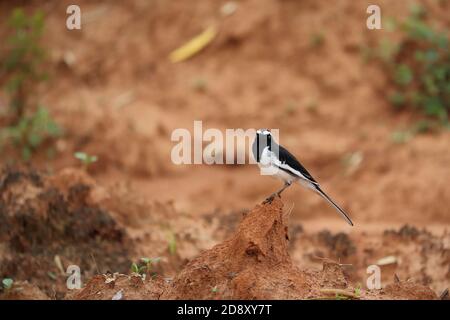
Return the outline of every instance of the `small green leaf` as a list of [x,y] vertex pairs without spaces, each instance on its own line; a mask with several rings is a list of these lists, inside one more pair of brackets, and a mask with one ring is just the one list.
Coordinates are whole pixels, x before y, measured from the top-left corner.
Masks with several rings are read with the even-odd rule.
[[13,285],[14,281],[10,278],[4,278],[2,281],[3,287],[6,289],[11,289]]
[[85,161],[87,158],[87,154],[83,152],[75,152],[74,155],[74,157],[82,161]]
[[131,271],[134,273],[139,273],[139,268],[137,264],[136,263],[132,263],[131,267]]
[[177,250],[177,246],[176,239],[175,235],[171,232],[169,235],[169,242],[168,246],[169,252],[171,255],[175,255]]
[[24,161],[28,161],[30,160],[32,155],[32,151],[31,148],[30,148],[26,146],[25,145],[22,149],[22,158]]
[[141,266],[140,268],[139,266],[138,273],[140,274],[144,274],[145,272],[146,270],[147,272],[147,266]]
[[359,298],[361,295],[361,284],[359,283],[358,282],[357,287],[356,285],[354,292],[355,290],[354,294],[355,292],[355,296]]
[[397,54],[399,50],[399,46],[388,39],[387,38],[383,38],[380,42],[378,50],[378,56],[386,63],[390,63],[395,55]]
[[425,110],[428,115],[431,115],[436,116],[442,119],[446,117],[447,113],[441,101],[438,97],[434,97],[432,96],[430,97],[426,97],[424,100]]
[[80,152],[75,152],[74,155],[74,157],[80,160],[86,166],[93,163],[97,161],[97,156],[91,155],[86,154],[88,153]]
[[325,40],[325,37],[323,33],[319,32],[315,33],[313,33],[310,37],[310,43],[311,47],[315,48],[320,47],[324,44]]
[[142,261],[147,264],[152,262],[152,259],[150,258],[142,257],[141,260]]
[[57,275],[53,272],[49,271],[48,273],[47,271],[47,275],[53,280],[57,280]]
[[157,263],[162,259],[159,257],[154,257],[156,258],[152,258],[151,261],[153,263]]
[[411,70],[408,65],[404,64],[402,64],[397,67],[394,77],[395,82],[398,84],[405,86],[411,83],[411,82],[413,78],[413,74]]

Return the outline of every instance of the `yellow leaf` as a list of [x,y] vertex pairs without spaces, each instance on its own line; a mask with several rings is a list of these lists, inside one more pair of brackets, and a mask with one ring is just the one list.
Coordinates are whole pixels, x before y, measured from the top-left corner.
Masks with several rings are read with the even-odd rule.
[[170,54],[169,59],[174,63],[183,61],[191,57],[199,52],[204,48],[214,39],[217,34],[217,31],[215,27],[211,26],[204,31],[200,34],[193,38],[185,44],[175,50]]

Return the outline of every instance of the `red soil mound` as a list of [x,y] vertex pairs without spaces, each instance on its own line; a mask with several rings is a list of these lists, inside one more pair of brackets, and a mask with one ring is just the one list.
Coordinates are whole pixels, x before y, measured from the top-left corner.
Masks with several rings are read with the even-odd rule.
[[311,277],[301,272],[293,266],[288,251],[288,236],[281,201],[277,199],[270,205],[259,205],[244,217],[235,235],[230,239],[201,254],[187,265],[175,278],[172,286],[163,294],[162,298],[177,299],[280,299],[289,298],[293,299],[304,298],[311,294]]

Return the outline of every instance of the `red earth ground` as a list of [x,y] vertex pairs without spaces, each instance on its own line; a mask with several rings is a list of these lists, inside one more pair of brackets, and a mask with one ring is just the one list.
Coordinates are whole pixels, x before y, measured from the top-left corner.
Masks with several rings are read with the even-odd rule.
[[[436,299],[441,285],[447,282],[450,251],[446,246],[450,237],[448,233],[440,237],[407,225],[399,230],[389,230],[381,234],[356,233],[349,236],[343,233],[304,231],[302,225],[291,221],[292,210],[284,207],[283,202],[277,198],[270,204],[258,205],[250,211],[225,215],[194,215],[177,212],[171,203],[139,201],[127,192],[110,192],[98,185],[83,171],[66,169],[55,175],[47,176],[31,171],[6,169],[0,180],[0,220],[2,228],[0,263],[2,267],[0,277],[12,277],[17,281],[12,288],[0,293],[0,298],[7,299],[51,298],[56,299],[110,299],[120,292],[121,299],[317,299],[340,298],[363,299]],[[366,266],[377,263],[381,265],[383,289],[368,290],[364,286]],[[80,290],[67,290],[65,269],[74,264],[81,267],[83,280],[87,284]],[[139,261],[139,257],[161,257],[150,271],[128,275],[132,261]],[[395,261],[385,265],[375,259],[395,254]],[[176,235],[176,249],[169,247],[171,234]]]
[[[44,268],[38,275],[28,261],[9,254],[14,240],[1,238],[0,253],[2,259],[15,257],[22,267],[14,274],[2,264],[1,274],[39,287],[39,297],[60,298],[66,296],[65,278],[54,264],[54,256],[59,255],[65,268],[69,263],[84,263],[85,289],[75,297],[94,298],[89,293],[95,283],[101,289],[99,297],[108,299],[123,287],[129,298],[221,298],[225,297],[318,298],[324,286],[316,283],[305,285],[293,274],[293,289],[278,279],[275,270],[269,269],[267,276],[284,289],[280,292],[262,282],[256,294],[247,290],[245,274],[271,262],[244,255],[245,264],[214,269],[217,274],[196,296],[190,296],[181,284],[197,262],[218,263],[209,256],[238,238],[254,236],[242,232],[241,217],[265,209],[254,206],[280,186],[279,182],[260,175],[253,165],[175,165],[170,161],[172,131],[178,127],[192,130],[193,120],[202,120],[204,128],[279,128],[281,142],[296,155],[322,185],[352,216],[356,226],[351,228],[317,196],[301,188],[292,187],[283,194],[284,211],[289,212],[289,242],[284,244],[278,232],[280,247],[286,247],[277,258],[290,261],[282,266],[287,274],[300,272],[306,284],[309,274],[322,273],[324,260],[341,263],[328,280],[339,278],[341,270],[345,279],[344,289],[351,291],[360,283],[363,288],[361,298],[423,298],[437,296],[450,285],[449,187],[450,167],[449,131],[416,136],[405,144],[394,144],[390,138],[394,131],[410,127],[420,118],[420,114],[394,111],[386,98],[389,84],[379,64],[365,62],[360,50],[385,36],[386,30],[368,30],[365,24],[368,1],[339,1],[330,5],[329,1],[257,0],[239,0],[236,12],[224,18],[219,9],[228,1],[78,1],[83,13],[83,30],[68,31],[65,26],[67,1],[9,1],[0,3],[0,38],[6,31],[4,20],[14,7],[23,6],[29,13],[40,7],[46,15],[45,46],[49,51],[48,69],[52,78],[37,88],[41,100],[65,130],[65,135],[56,142],[57,155],[49,161],[43,151],[35,156],[31,166],[56,175],[42,178],[48,185],[34,186],[32,178],[18,181],[31,187],[2,190],[2,201],[12,206],[6,215],[12,216],[16,207],[25,203],[7,197],[15,192],[37,206],[57,201],[56,212],[66,206],[65,214],[89,212],[112,221],[111,228],[124,235],[123,242],[93,246],[88,236],[84,245],[93,248],[94,253],[80,258],[81,246],[69,254],[60,251],[60,246],[72,239],[54,239],[54,248],[41,257]],[[108,272],[129,273],[129,264],[141,257],[162,257],[156,269],[161,278],[146,279],[141,289],[132,294],[125,289],[140,281],[121,275],[116,287],[104,287],[101,276],[91,276]],[[169,62],[169,53],[213,23],[220,33],[206,49],[189,60],[176,64]],[[386,257],[395,257],[392,263],[382,266],[383,292],[365,290],[366,268]],[[427,9],[437,27],[449,28],[448,2],[420,1]],[[383,15],[399,18],[407,16],[410,1],[379,1]],[[80,166],[72,153],[80,150],[99,156],[99,161],[89,168],[89,176],[72,168]],[[77,181],[92,187],[79,197],[68,197]],[[226,280],[226,272],[242,272],[244,279]],[[351,165],[346,159],[356,154],[363,158],[359,165]],[[123,261],[112,266],[100,250]],[[324,35],[320,46],[311,45],[316,34]],[[1,162],[6,165],[15,154],[3,153]],[[95,233],[99,222],[95,220],[87,227]],[[176,243],[176,250],[169,250],[169,243]],[[23,249],[22,254],[34,257],[30,251]],[[264,295],[268,287],[274,296]],[[432,294],[421,286],[430,286]],[[3,179],[12,172],[5,170]],[[40,212],[48,212],[46,204]]]

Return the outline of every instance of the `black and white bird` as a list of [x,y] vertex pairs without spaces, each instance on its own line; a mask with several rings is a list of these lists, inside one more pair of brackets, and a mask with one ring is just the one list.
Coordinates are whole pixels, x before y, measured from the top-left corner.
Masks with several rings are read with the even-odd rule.
[[265,200],[271,202],[275,196],[280,196],[281,193],[295,182],[296,182],[316,192],[341,214],[344,219],[353,227],[353,224],[347,213],[341,208],[320,188],[319,184],[295,157],[281,145],[277,144],[269,130],[265,129],[258,129],[252,147],[253,156],[261,169],[261,174],[266,175],[270,175],[284,181],[284,186]]

